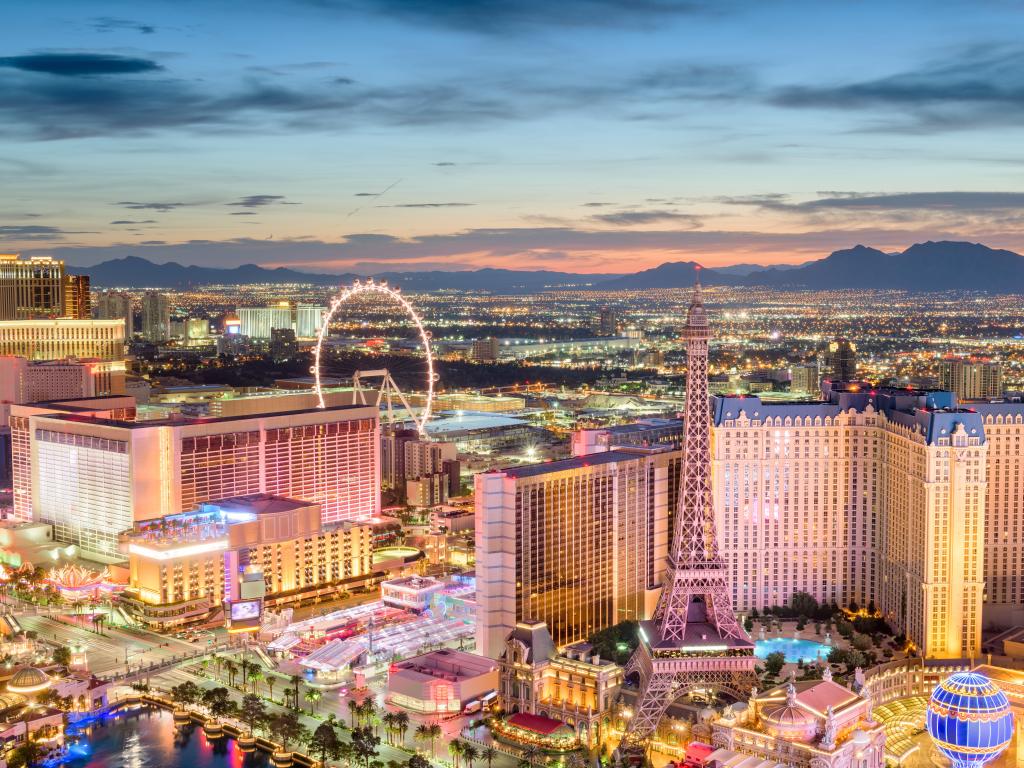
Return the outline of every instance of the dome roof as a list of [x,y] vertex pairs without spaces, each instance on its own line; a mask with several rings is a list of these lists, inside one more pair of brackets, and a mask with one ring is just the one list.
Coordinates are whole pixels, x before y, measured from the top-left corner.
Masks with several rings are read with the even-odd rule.
[[7,690],[12,693],[32,693],[43,690],[49,687],[52,681],[46,673],[39,669],[34,667],[24,667],[16,672],[8,682],[7,686]]
[[785,727],[802,727],[815,724],[815,718],[810,712],[797,706],[786,703],[766,708],[762,713],[762,718],[774,725]]
[[853,744],[860,745],[865,745],[869,743],[871,739],[867,733],[860,729],[856,729],[851,733],[850,739]]
[[4,712],[24,705],[27,703],[27,698],[21,694],[11,693],[0,694],[0,712]]
[[1012,738],[1014,722],[1007,697],[987,676],[975,672],[960,672],[951,676],[934,688],[926,714],[926,728],[936,747],[957,766],[980,766],[998,757],[1005,749]]

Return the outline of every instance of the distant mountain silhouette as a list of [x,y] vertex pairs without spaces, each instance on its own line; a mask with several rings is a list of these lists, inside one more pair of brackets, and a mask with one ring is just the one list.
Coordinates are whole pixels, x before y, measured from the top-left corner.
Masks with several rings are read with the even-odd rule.
[[[719,269],[702,269],[701,278],[706,285],[742,285],[821,290],[856,289],[895,289],[913,291],[977,290],[998,293],[1024,293],[1024,256],[974,243],[931,240],[892,254],[861,245],[833,252],[829,256],[797,266],[787,265],[765,269],[743,264]],[[470,271],[391,272],[375,276],[411,291],[463,290],[504,294],[533,293],[565,287],[601,290],[638,290],[688,287],[693,284],[698,263],[690,261],[666,262],[657,267],[630,274],[593,275],[539,270],[527,271],[488,268]],[[359,277],[353,274],[313,274],[285,268],[269,269],[252,264],[231,268],[186,266],[173,262],[156,264],[137,256],[103,262],[92,267],[69,267],[72,272],[90,275],[92,284],[101,287],[131,287],[176,288],[214,284],[222,285],[304,283],[323,285],[344,285]]]
[[915,291],[977,290],[998,293],[1024,292],[1024,257],[1011,251],[991,249],[981,244],[949,241],[929,242],[914,245],[901,253],[890,254],[861,245],[835,252],[823,259],[789,270],[770,269],[749,274],[743,279],[750,284],[823,290],[832,289],[893,289]]
[[329,285],[350,282],[355,275],[336,275],[307,273],[285,268],[268,269],[254,264],[248,264],[233,268],[215,268],[190,265],[186,266],[173,262],[157,264],[140,257],[131,256],[107,261],[91,267],[69,267],[69,271],[78,274],[88,274],[92,285],[104,287],[123,287],[182,288],[195,285],[219,284],[223,285],[305,283]]

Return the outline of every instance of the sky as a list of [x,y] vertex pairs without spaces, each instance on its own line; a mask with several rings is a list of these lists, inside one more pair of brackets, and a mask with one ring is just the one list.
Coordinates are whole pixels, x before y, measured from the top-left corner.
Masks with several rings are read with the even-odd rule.
[[1024,5],[1014,2],[639,0],[186,0],[49,0],[8,4],[0,50],[0,252],[52,254],[80,266],[129,255],[212,267],[254,263],[319,272],[508,268],[620,274],[683,259],[713,266],[804,262],[859,243],[894,252],[929,239],[969,240],[1024,253]]

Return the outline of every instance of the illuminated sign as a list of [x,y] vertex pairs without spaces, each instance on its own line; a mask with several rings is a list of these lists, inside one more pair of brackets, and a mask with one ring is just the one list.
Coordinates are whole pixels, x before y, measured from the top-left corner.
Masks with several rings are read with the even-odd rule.
[[165,550],[160,550],[134,543],[128,543],[128,553],[157,560],[166,560],[226,550],[229,542],[225,540],[212,541]]
[[231,602],[230,611],[231,622],[257,619],[260,617],[261,605],[261,601],[257,600]]

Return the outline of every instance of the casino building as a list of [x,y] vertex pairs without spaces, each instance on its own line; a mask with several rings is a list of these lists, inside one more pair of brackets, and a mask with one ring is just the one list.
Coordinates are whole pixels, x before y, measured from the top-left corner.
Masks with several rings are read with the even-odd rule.
[[120,599],[147,626],[164,630],[215,617],[222,607],[230,630],[257,629],[262,608],[289,604],[315,597],[328,599],[353,586],[363,584],[373,576],[373,531],[371,525],[346,522],[324,525],[318,504],[267,494],[255,494],[201,504],[194,511],[136,523],[120,540],[129,561],[129,584]]

